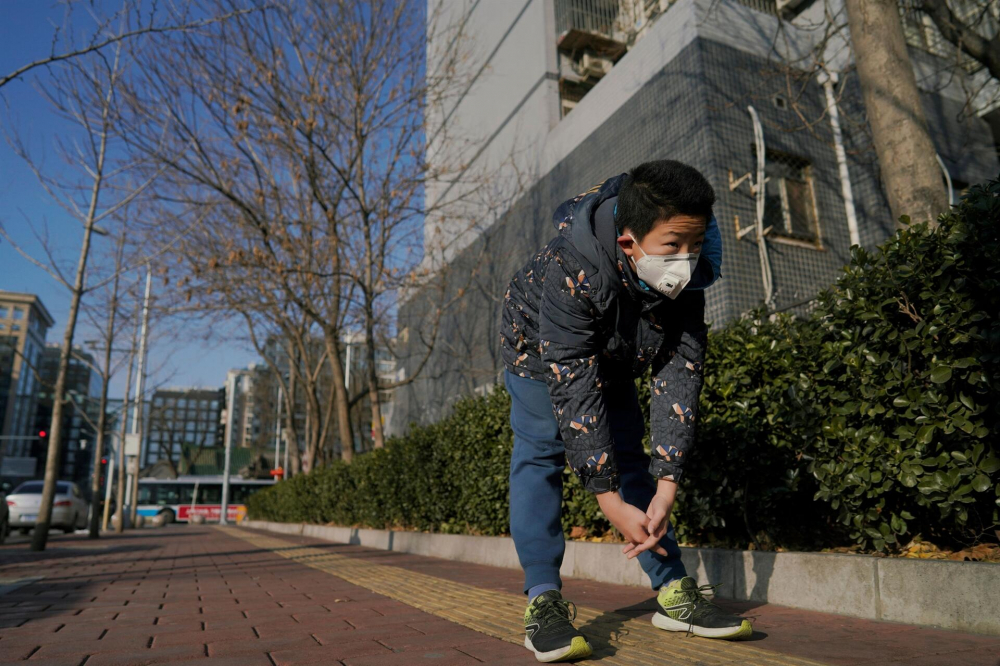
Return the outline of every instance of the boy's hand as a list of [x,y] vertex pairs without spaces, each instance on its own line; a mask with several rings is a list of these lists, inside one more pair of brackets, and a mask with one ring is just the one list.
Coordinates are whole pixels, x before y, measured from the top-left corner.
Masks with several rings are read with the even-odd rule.
[[652,499],[646,513],[648,520],[646,528],[649,535],[648,539],[643,544],[629,544],[623,550],[630,560],[643,551],[651,548],[656,552],[666,555],[666,551],[657,545],[661,539],[665,536],[669,526],[670,515],[676,494],[677,486],[675,482],[662,479],[658,481],[657,492]]
[[666,555],[665,549],[658,545],[656,540],[652,541],[647,528],[649,517],[639,509],[625,502],[616,491],[597,494],[597,499],[602,511],[609,520],[622,534],[629,543],[623,553],[629,553],[630,558],[645,550],[653,550],[661,554]]

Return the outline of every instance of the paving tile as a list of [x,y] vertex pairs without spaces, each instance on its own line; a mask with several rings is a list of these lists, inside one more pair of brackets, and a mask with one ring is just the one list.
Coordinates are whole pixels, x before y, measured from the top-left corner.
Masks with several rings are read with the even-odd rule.
[[377,659],[385,659],[394,656],[388,648],[374,641],[366,641],[346,644],[318,646],[285,650],[279,650],[269,654],[277,666],[295,666],[320,663],[329,664],[334,661],[350,659],[354,657],[371,656],[377,660],[371,663],[379,663]]
[[[196,646],[173,646],[157,650],[150,649],[97,654],[93,656],[86,662],[86,666],[145,666],[154,664],[167,663],[205,657],[204,646],[198,645]],[[206,660],[206,664],[211,663]]]
[[407,636],[424,636],[419,631],[402,625],[392,625],[387,627],[330,632],[331,631],[317,631],[312,634],[322,645],[330,645],[343,644],[362,641],[390,639],[400,639]]
[[239,655],[257,653],[267,653],[276,651],[317,646],[319,644],[308,634],[302,634],[294,635],[290,634],[279,638],[264,638],[252,640],[231,640],[212,642],[208,643],[208,654],[212,657],[231,657]]
[[468,655],[450,648],[445,649],[407,652],[384,655],[368,656],[344,659],[345,666],[407,666],[411,664],[433,664],[437,666],[463,666],[483,663]]
[[39,658],[66,655],[90,655],[111,652],[139,650],[148,648],[149,638],[141,636],[110,640],[74,641],[75,642],[46,644],[34,655]]
[[266,654],[261,653],[259,654],[242,654],[237,656],[227,657],[219,657],[215,656],[206,658],[176,661],[169,662],[178,666],[272,666],[272,662]]
[[456,627],[453,631],[436,633],[428,635],[401,635],[395,633],[387,638],[379,639],[379,642],[396,651],[404,651],[408,652],[447,647],[457,647],[467,644],[482,642],[483,634],[461,627]]
[[153,638],[152,647],[157,648],[166,646],[192,644],[205,644],[216,641],[233,640],[257,640],[257,636],[251,627],[232,627],[219,629],[169,633],[165,634],[155,634]]
[[533,653],[522,645],[500,640],[488,640],[465,644],[456,649],[486,663],[492,663],[504,661],[516,662],[520,660],[524,663],[536,663],[537,661]]

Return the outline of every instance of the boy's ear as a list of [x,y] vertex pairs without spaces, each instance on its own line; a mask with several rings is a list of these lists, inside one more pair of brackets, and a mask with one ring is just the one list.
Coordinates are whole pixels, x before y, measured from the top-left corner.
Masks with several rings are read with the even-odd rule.
[[632,257],[634,250],[635,241],[633,240],[632,236],[628,235],[628,230],[626,230],[617,238],[617,242],[622,250],[627,256]]

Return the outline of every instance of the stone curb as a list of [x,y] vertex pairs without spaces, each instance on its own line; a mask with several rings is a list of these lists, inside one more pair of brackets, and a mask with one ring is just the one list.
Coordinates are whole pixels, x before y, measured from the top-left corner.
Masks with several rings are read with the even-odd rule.
[[[702,548],[681,548],[684,566],[700,582],[718,584],[717,595],[729,599],[772,603],[801,609],[991,635],[1000,635],[1000,568],[999,564],[869,557],[843,554],[809,553],[780,553]],[[438,534],[245,520],[240,526],[361,546],[513,569],[520,569],[512,538]],[[644,587],[649,583],[636,560],[624,560],[617,544],[567,541],[562,575],[601,582]]]

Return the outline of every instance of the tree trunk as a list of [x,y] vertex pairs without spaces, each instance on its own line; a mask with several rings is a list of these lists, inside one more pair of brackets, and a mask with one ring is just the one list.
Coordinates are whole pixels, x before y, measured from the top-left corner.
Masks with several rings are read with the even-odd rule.
[[[65,398],[65,386],[77,318],[82,296],[93,227],[93,205],[85,230],[73,288],[69,314],[61,350],[56,384],[53,395],[53,410],[49,433],[49,438],[42,497],[37,521],[33,533],[31,550],[42,551],[46,547],[58,477],[61,452],[63,409]],[[96,190],[92,201],[96,205]]]
[[295,418],[297,411],[297,396],[299,388],[297,381],[297,369],[292,367],[292,364],[297,363],[297,352],[293,342],[290,338],[287,342],[286,352],[289,362],[288,388],[285,394],[286,407],[285,414],[286,421],[285,444],[290,454],[289,459],[291,471],[291,476],[286,474],[286,478],[300,474],[302,470],[301,452],[299,447],[298,428]]
[[904,35],[897,0],[845,0],[853,49],[867,113],[891,211],[897,221],[906,214],[915,222],[928,221],[935,222],[938,215],[947,210],[947,197],[941,172],[936,159],[936,150],[930,137]]
[[353,434],[350,419],[349,399],[345,383],[344,365],[340,356],[340,346],[336,340],[337,330],[325,332],[326,342],[331,370],[339,437],[341,445],[341,459],[349,463],[353,456]]
[[382,415],[380,397],[378,387],[378,376],[376,362],[376,352],[373,327],[373,320],[370,305],[366,317],[366,338],[365,343],[368,387],[371,411],[373,448],[378,449],[384,447],[384,430],[382,422]]

